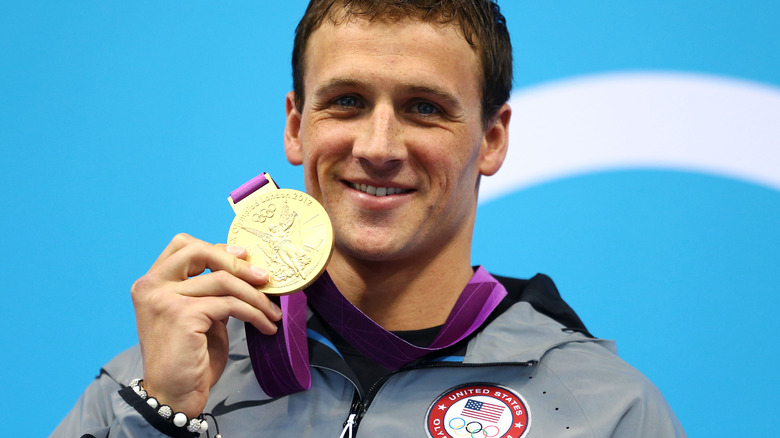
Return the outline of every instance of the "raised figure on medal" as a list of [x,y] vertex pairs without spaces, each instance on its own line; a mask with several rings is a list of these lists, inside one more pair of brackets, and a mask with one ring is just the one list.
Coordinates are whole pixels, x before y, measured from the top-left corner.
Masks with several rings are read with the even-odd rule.
[[[274,254],[273,261],[279,263],[281,261],[282,269],[270,269],[274,275],[274,279],[281,281],[285,280],[292,276],[296,275],[305,280],[301,265],[306,265],[310,261],[302,248],[299,247],[295,244],[301,241],[298,218],[298,214],[294,211],[291,213],[287,202],[285,202],[280,215],[278,224],[269,224],[269,229],[271,233],[267,238]],[[295,243],[291,237],[292,228],[296,224]]]
[[[493,275],[470,260],[480,181],[500,170],[507,152],[511,109],[507,103],[512,86],[512,48],[504,17],[494,0],[311,0],[295,32],[292,60],[293,89],[285,97],[284,151],[290,164],[302,166],[306,193],[325,209],[321,217],[296,209],[294,195],[274,195],[290,202],[266,231],[255,226],[264,206],[235,216],[244,228],[230,226],[228,244],[211,244],[187,235],[177,235],[131,289],[140,344],[108,363],[55,433],[55,437],[205,436],[218,431],[225,438],[257,436],[454,438],[470,432],[500,438],[563,437],[661,438],[685,436],[682,428],[656,386],[617,356],[613,343],[592,336],[546,275],[520,279]],[[327,265],[323,275],[270,300],[269,270],[248,262],[247,243],[238,244],[243,235],[269,244],[268,256],[287,268],[296,282],[313,265]],[[306,234],[312,229],[332,231],[333,249],[310,251],[311,266],[300,256],[304,245],[322,240]]]

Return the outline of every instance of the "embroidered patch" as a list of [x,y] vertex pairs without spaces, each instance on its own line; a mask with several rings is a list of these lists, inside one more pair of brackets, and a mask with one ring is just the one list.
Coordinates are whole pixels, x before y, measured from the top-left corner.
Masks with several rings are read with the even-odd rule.
[[530,428],[531,416],[524,399],[514,391],[506,387],[488,383],[471,383],[449,389],[434,400],[428,410],[426,417],[426,430],[430,438],[520,438],[525,436]]

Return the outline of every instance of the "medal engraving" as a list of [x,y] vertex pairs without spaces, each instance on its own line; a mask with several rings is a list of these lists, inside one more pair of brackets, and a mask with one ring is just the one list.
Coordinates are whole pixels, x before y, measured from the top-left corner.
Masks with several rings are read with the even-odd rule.
[[307,287],[324,271],[332,253],[333,243],[333,232],[331,223],[323,207],[313,198],[305,193],[289,189],[274,189],[247,200],[250,204],[241,206],[230,228],[227,243],[247,248],[249,263],[266,268],[269,272],[269,283],[257,289],[264,293],[274,295],[283,295],[296,292]]

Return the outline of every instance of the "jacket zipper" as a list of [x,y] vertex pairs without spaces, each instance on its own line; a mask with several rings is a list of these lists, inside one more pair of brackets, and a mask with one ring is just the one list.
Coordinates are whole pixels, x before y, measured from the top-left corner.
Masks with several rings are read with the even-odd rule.
[[355,394],[347,420],[344,422],[343,427],[351,426],[351,437],[356,436],[360,423],[370,406],[378,391],[384,383],[393,376],[402,372],[424,369],[449,367],[454,368],[474,368],[504,366],[516,366],[529,367],[538,364],[537,360],[522,362],[504,362],[482,363],[466,363],[438,362],[426,363],[403,368],[392,372],[375,382],[368,390],[364,398],[360,398],[359,393],[356,388]]

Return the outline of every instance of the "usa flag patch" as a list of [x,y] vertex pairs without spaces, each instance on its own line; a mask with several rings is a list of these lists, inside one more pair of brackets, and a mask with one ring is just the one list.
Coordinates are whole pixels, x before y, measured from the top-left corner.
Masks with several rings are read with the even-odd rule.
[[426,432],[430,438],[458,438],[469,437],[492,438],[523,438],[530,428],[531,417],[526,402],[518,393],[504,386],[486,383],[472,383],[449,389],[434,400],[428,410],[426,417]]

